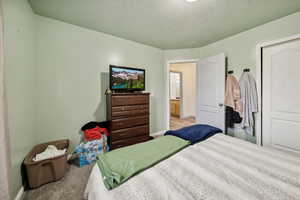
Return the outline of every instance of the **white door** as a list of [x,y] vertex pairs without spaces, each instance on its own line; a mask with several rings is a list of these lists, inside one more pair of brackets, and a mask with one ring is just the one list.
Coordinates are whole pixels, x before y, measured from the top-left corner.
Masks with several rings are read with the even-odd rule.
[[263,101],[262,112],[263,110],[262,131],[262,141],[264,145],[267,144],[277,145],[297,150],[300,150],[300,39],[299,39],[263,48],[263,64],[262,68],[263,80],[263,92],[262,97]]
[[218,127],[224,131],[225,129],[225,114],[224,107],[225,85],[225,54],[224,53],[218,55],[200,60],[197,66],[197,101],[196,105],[197,109],[196,114],[196,119],[197,123],[202,124],[206,124]]

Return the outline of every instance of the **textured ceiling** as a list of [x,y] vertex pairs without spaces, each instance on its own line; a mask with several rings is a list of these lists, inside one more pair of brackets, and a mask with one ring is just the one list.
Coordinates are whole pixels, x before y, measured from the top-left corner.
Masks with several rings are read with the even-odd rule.
[[200,47],[246,30],[284,16],[300,11],[300,0],[200,0],[196,2],[188,3],[184,0],[29,0],[34,10],[37,14],[98,31],[163,49],[170,49]]

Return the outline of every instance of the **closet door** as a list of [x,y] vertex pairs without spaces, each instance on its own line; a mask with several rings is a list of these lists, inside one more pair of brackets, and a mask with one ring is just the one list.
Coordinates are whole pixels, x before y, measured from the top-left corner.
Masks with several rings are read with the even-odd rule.
[[218,55],[200,60],[197,66],[197,99],[196,108],[197,110],[196,115],[196,119],[197,123],[203,124],[207,124],[218,127],[224,131],[225,129],[224,99],[225,91],[225,54],[222,53]]
[[263,48],[263,65],[262,69],[263,77],[263,93],[262,95],[263,101],[262,112],[263,110],[262,126],[263,130],[262,137],[264,145],[269,144],[290,148],[296,150],[300,150],[300,39],[299,39]]

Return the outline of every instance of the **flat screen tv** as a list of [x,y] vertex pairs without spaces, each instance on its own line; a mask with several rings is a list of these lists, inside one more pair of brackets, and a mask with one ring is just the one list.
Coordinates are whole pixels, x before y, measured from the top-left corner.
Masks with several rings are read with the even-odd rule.
[[110,65],[110,89],[116,91],[141,91],[145,90],[145,70],[143,69],[139,69],[135,68],[125,67]]

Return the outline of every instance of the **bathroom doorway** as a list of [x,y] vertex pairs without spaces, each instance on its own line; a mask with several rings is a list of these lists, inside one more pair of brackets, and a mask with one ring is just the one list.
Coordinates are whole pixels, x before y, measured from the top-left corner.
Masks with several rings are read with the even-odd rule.
[[169,78],[170,82],[170,93],[169,97],[170,111],[170,129],[174,130],[178,129],[195,124],[196,108],[196,63],[174,63],[170,64]]

